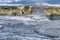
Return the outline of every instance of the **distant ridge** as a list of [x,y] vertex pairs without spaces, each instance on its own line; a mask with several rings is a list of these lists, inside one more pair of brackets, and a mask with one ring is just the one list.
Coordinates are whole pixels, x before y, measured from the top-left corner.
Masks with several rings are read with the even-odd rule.
[[58,4],[52,4],[46,3],[42,3],[43,6],[55,6],[60,7],[60,5]]
[[[31,6],[55,6],[60,7],[60,4],[55,4],[43,3],[37,3],[39,4],[35,3],[31,2],[32,3],[28,2],[22,1],[21,2],[17,2],[11,3],[5,4],[7,3],[3,4],[0,4],[0,6],[20,6],[24,5]],[[14,5],[14,3],[15,3],[15,4]],[[17,3],[17,4],[16,5],[16,3]]]
[[28,4],[0,4],[0,6],[36,6],[38,5]]

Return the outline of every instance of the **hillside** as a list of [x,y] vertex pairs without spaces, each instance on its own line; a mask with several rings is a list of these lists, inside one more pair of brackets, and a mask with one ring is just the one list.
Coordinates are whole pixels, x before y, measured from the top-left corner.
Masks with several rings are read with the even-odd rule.
[[[32,13],[34,8],[35,8],[35,6],[0,6],[0,14],[2,15],[7,14],[8,15],[12,15],[13,13],[20,14],[21,9],[23,12],[24,10],[24,14],[28,14]],[[36,7],[36,11],[37,10],[39,10],[39,7]]]
[[58,20],[56,19],[60,20],[60,7],[58,6],[45,6],[44,11],[45,9],[45,13],[49,19],[54,20]]
[[60,7],[52,6],[45,6],[44,10],[46,11],[44,12],[48,14],[46,15],[56,14],[60,15]]
[[[21,9],[23,12],[24,10],[24,14],[30,14],[34,12],[37,12],[35,13],[40,12],[40,7],[36,6],[0,6],[0,14],[5,14],[12,15],[13,13],[20,14]],[[55,14],[60,15],[60,7],[52,6],[46,6],[45,5],[44,10],[41,11],[44,11],[46,15],[48,15]]]

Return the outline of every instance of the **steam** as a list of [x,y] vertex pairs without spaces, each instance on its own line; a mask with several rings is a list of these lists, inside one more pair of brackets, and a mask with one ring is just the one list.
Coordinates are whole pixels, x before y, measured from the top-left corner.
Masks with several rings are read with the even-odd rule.
[[[32,11],[33,11],[31,15],[35,16],[36,17],[37,16],[41,18],[43,18],[41,17],[47,18],[45,12],[44,11],[44,7],[41,3],[40,7],[38,4]],[[38,8],[38,9],[37,10],[37,8]]]

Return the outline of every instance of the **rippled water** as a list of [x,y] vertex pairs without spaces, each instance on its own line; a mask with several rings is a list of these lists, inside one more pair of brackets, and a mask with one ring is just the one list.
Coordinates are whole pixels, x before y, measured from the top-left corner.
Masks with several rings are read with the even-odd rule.
[[28,18],[16,16],[15,17],[13,16],[0,16],[0,40],[59,40],[60,36],[60,31],[59,33],[60,29],[60,24],[59,26],[60,22],[59,20],[52,21],[48,20],[38,21],[40,20],[33,20]]

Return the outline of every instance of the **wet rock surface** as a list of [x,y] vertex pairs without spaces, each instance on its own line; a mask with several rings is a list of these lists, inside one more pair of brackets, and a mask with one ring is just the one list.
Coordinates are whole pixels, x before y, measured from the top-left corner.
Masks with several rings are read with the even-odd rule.
[[27,21],[25,22],[21,20],[14,20],[10,19],[12,20],[0,17],[0,40],[60,40],[59,37],[60,39],[60,20],[46,21],[28,21],[28,24]]
[[54,14],[52,14],[47,17],[51,20],[60,20],[60,15]]

